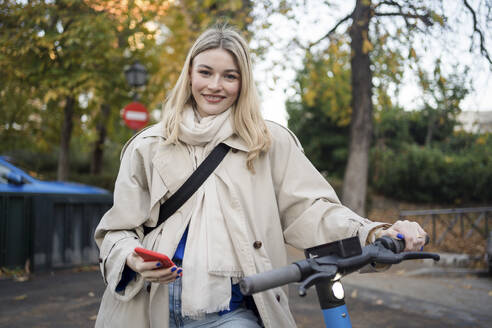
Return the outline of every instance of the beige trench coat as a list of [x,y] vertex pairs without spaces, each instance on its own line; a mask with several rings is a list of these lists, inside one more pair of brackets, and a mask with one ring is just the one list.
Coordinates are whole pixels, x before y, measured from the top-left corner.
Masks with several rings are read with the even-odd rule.
[[[287,265],[285,243],[301,249],[344,238],[357,235],[364,245],[370,231],[383,225],[359,216],[341,204],[332,188],[304,155],[297,139],[288,129],[271,122],[266,122],[273,139],[271,149],[254,162],[255,174],[247,170],[246,163],[247,148],[242,140],[234,136],[224,142],[233,148],[213,173],[219,179],[218,188],[226,224],[245,276]],[[100,267],[104,281],[107,285],[96,322],[96,327],[168,327],[169,316],[167,284],[152,284],[149,293],[141,276],[132,281],[121,294],[115,291],[128,256],[136,246],[142,246],[171,256],[175,251],[183,233],[195,201],[194,196],[165,222],[144,238],[141,225],[156,226],[160,204],[179,188],[193,170],[193,164],[184,145],[164,145],[161,125],[157,124],[145,130],[131,139],[123,151],[120,170],[115,186],[114,205],[103,217],[95,232],[96,242],[100,249]],[[254,295],[254,299],[265,327],[296,327],[288,305],[287,287],[274,289]]]

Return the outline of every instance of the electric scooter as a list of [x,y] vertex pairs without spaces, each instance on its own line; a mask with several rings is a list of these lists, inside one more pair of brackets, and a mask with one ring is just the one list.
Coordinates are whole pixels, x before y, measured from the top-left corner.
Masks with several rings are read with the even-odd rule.
[[345,304],[343,287],[340,280],[342,277],[354,272],[368,265],[375,266],[380,263],[390,265],[399,263],[405,260],[422,259],[430,258],[436,261],[440,259],[439,254],[424,252],[403,252],[405,245],[403,240],[398,240],[385,236],[378,239],[373,243],[362,248],[358,237],[353,237],[314,247],[305,250],[306,259],[295,262],[287,266],[243,278],[240,282],[241,292],[245,295],[249,295],[294,282],[300,282],[298,289],[299,296],[304,297],[311,286],[315,286],[322,311],[326,327],[348,328],[352,327],[347,308]]

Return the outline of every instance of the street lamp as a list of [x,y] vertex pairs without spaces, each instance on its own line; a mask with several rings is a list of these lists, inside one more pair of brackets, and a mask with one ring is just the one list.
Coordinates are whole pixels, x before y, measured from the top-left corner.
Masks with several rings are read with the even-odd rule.
[[148,75],[147,70],[144,65],[142,65],[139,61],[135,61],[133,64],[124,71],[125,77],[129,85],[133,87],[139,87],[145,85],[147,82]]
[[128,84],[132,87],[133,97],[133,102],[125,106],[122,112],[122,117],[126,125],[135,131],[136,131],[144,127],[149,122],[149,115],[147,110],[142,103],[138,102],[139,98],[137,88],[143,86],[147,83],[148,75],[147,68],[136,60],[132,65],[124,69],[124,74]]

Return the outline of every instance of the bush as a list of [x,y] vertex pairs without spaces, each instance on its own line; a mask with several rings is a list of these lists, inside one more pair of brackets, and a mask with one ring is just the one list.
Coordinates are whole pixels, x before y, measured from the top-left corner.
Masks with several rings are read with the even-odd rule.
[[114,184],[117,177],[113,174],[89,175],[91,174],[70,174],[69,181],[77,182],[89,185],[100,187],[105,189],[113,193],[114,188]]
[[403,144],[400,151],[380,147],[372,150],[371,184],[377,191],[398,199],[425,202],[451,202],[457,204],[472,202],[492,202],[492,152],[490,145],[478,143],[470,149],[452,153],[446,153],[436,148],[428,148],[412,144]]
[[348,156],[348,142],[349,130],[348,126],[339,126],[328,116],[320,112],[319,108],[312,107],[302,108],[300,104],[289,102],[287,108],[289,115],[289,127],[298,138],[302,145],[306,155],[317,169],[330,175],[339,178],[343,177],[344,171]]

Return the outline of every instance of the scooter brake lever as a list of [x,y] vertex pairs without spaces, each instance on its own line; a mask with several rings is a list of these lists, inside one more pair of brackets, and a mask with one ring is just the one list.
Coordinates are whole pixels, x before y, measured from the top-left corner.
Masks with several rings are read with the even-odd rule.
[[334,274],[330,274],[323,272],[319,272],[321,273],[317,273],[310,276],[302,282],[298,289],[298,295],[302,297],[306,296],[306,291],[313,285],[317,283],[318,279],[331,279],[336,275]]
[[423,259],[432,259],[435,261],[439,261],[440,259],[440,255],[435,253],[425,252],[404,252],[399,254],[401,256],[402,260]]

